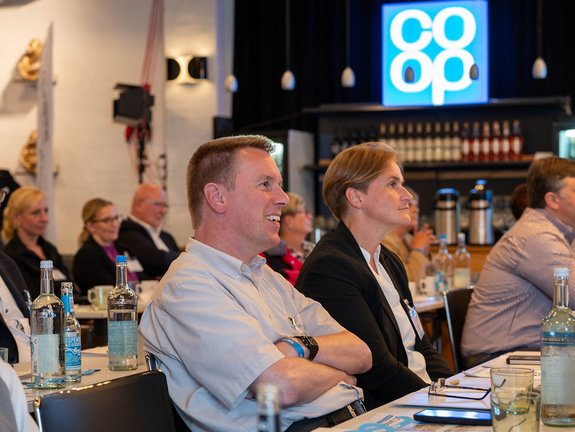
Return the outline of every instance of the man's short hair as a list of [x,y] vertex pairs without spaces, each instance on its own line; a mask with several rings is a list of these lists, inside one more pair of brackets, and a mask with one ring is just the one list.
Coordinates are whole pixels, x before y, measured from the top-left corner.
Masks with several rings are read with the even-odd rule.
[[397,151],[392,146],[378,142],[369,142],[351,147],[338,154],[330,164],[324,177],[323,188],[323,194],[324,200],[336,219],[341,219],[347,210],[348,204],[345,194],[347,189],[351,187],[362,191],[366,190],[369,185],[377,176],[383,172],[390,162],[395,162],[399,163]]
[[510,200],[510,208],[513,215],[516,220],[520,218],[526,207],[528,207],[527,186],[526,182],[516,186],[511,195]]
[[242,135],[222,138],[209,141],[201,145],[195,152],[189,162],[187,169],[187,188],[188,206],[194,229],[198,227],[201,222],[203,202],[203,189],[207,183],[222,183],[229,191],[235,187],[235,156],[240,149],[247,148],[260,149],[270,153],[274,150],[274,144],[269,138],[258,135]]
[[562,180],[567,177],[575,177],[575,161],[570,160],[557,157],[551,157],[533,161],[527,173],[527,192],[529,207],[536,208],[543,208],[546,206],[545,199],[545,194],[549,192],[559,193],[564,185]]

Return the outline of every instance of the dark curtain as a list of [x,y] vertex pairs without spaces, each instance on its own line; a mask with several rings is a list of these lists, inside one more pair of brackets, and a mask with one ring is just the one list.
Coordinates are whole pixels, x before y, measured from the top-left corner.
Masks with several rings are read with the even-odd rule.
[[[370,102],[379,103],[381,98],[381,4],[386,3],[403,3],[399,0],[387,2],[379,0],[350,0],[351,27],[350,32],[351,57],[350,64],[356,75],[356,87],[349,89],[341,87],[340,78],[345,65],[345,0],[291,0],[290,67],[296,78],[296,88],[292,91],[281,90],[280,79],[286,68],[286,2],[282,0],[236,0],[234,70],[239,83],[239,91],[234,95],[233,116],[236,130],[247,131],[260,129],[305,128],[310,116],[303,115],[303,110],[324,104],[337,103]],[[531,68],[536,56],[536,28],[537,0],[489,0],[489,73],[490,77],[489,94],[490,98],[504,98],[573,95],[575,91],[575,81],[571,70],[575,57],[575,3],[570,0],[542,0],[543,55],[548,67],[548,77],[544,80],[534,80],[531,75]]]

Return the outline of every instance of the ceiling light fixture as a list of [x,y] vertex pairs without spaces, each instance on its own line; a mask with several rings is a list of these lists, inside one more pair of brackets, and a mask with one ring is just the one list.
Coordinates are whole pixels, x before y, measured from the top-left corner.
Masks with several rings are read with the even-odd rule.
[[547,66],[542,56],[542,7],[541,0],[537,0],[537,5],[537,57],[533,65],[532,70],[532,75],[534,79],[545,79],[547,76]]
[[290,7],[290,0],[285,1],[286,8],[285,15],[286,27],[285,31],[286,47],[286,71],[282,74],[281,81],[281,89],[290,91],[295,89],[296,82],[295,77],[290,68]]
[[350,8],[350,0],[346,0],[346,58],[346,66],[342,73],[341,78],[341,83],[342,87],[347,88],[351,88],[355,86],[355,76],[354,72],[350,66]]

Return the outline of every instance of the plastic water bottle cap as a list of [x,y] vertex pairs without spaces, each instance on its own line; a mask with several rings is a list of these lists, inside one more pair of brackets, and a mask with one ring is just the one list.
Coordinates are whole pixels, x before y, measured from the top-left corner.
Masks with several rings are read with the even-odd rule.
[[569,269],[566,267],[558,267],[554,268],[554,277],[569,277]]
[[127,257],[123,255],[117,255],[116,258],[116,263],[127,263]]
[[440,237],[440,239],[445,239],[445,240],[447,239],[447,235],[445,234],[441,234]]
[[43,269],[49,269],[53,268],[53,264],[52,260],[42,260],[40,264],[40,268]]

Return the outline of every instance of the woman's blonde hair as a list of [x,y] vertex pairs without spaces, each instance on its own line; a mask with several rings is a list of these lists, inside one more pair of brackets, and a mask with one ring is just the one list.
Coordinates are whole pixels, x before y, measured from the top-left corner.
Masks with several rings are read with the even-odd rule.
[[82,209],[82,213],[83,227],[78,239],[79,244],[82,245],[90,238],[90,234],[86,227],[86,224],[95,220],[99,211],[103,208],[114,204],[110,201],[100,198],[95,198],[90,200],[85,203]]
[[286,192],[290,200],[289,204],[281,208],[281,220],[280,224],[279,235],[281,236],[284,228],[283,219],[286,215],[295,215],[301,207],[305,207],[305,200],[299,194],[292,192]]
[[41,199],[44,198],[44,193],[35,187],[33,186],[25,186],[17,189],[10,195],[7,205],[4,210],[3,217],[3,226],[2,231],[5,241],[8,242],[12,239],[17,228],[14,222],[15,217],[28,209]]
[[395,162],[399,164],[397,151],[392,146],[378,142],[369,142],[350,147],[338,154],[330,164],[325,174],[322,189],[324,200],[336,219],[341,219],[347,210],[348,204],[346,197],[346,190],[351,187],[365,192],[371,182],[384,171],[390,162]]

